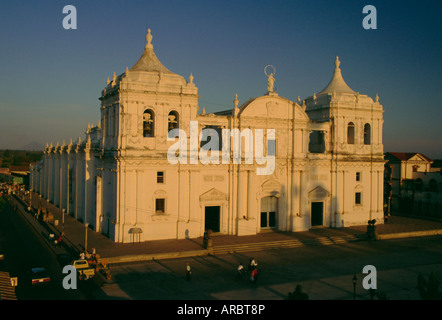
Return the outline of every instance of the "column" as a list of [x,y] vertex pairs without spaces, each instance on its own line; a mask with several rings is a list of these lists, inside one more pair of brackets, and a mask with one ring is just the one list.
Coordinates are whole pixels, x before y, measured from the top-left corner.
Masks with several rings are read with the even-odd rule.
[[246,181],[244,175],[244,171],[240,171],[240,166],[238,166],[238,171],[239,169],[238,175],[238,179],[237,196],[237,220],[241,220],[246,214],[247,211],[244,210],[243,199],[244,182]]
[[53,201],[54,197],[53,199],[53,156],[52,149],[51,147],[50,152],[48,155],[49,157],[48,170],[48,193],[47,197],[48,201]]
[[299,224],[297,220],[302,219],[300,218],[304,215],[300,212],[300,174],[301,174],[299,170],[294,170],[292,167],[291,176],[292,174],[291,182],[292,186],[291,187],[291,210],[293,222],[291,231],[297,231],[297,228]]
[[248,170],[247,172],[248,176],[247,187],[247,218],[250,219],[256,219],[256,205],[255,207],[256,199],[256,192],[254,182],[254,171],[252,170]]
[[59,201],[60,175],[59,159],[59,155],[57,152],[57,147],[54,151],[53,158],[54,159],[53,164],[53,174],[54,179],[53,186],[53,201],[54,205],[59,206]]

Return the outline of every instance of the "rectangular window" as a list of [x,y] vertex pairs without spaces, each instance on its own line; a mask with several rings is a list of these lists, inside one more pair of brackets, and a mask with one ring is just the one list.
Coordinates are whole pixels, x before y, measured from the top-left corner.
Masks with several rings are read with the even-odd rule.
[[164,183],[164,172],[160,171],[158,171],[157,174],[157,183]]
[[356,172],[356,181],[361,181],[361,172]]
[[355,195],[355,203],[356,205],[360,205],[361,203],[361,199],[362,201],[361,196],[361,192],[356,192]]
[[158,198],[160,199],[155,199],[155,213],[158,214],[164,214],[165,212],[165,199],[163,198]]

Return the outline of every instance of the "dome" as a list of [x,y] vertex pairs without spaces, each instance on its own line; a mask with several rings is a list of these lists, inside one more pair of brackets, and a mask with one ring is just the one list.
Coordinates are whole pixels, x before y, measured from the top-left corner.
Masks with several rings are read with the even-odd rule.
[[160,73],[161,72],[165,74],[172,74],[174,73],[167,69],[159,60],[155,54],[153,47],[151,43],[153,37],[149,28],[146,36],[147,44],[145,45],[145,49],[143,54],[137,62],[133,67],[128,70],[133,71],[137,71],[156,72]]
[[351,89],[346,83],[343,78],[341,73],[339,57],[336,57],[335,64],[335,68],[333,76],[326,88],[321,91],[318,95],[327,94],[339,93],[343,93],[356,94],[356,92]]

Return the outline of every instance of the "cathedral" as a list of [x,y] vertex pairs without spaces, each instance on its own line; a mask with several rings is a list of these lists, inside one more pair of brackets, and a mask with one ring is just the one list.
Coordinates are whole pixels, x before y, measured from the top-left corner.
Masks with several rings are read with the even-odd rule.
[[304,99],[295,102],[280,96],[274,89],[275,71],[271,65],[264,69],[267,76],[267,93],[239,105],[236,94],[231,109],[212,113],[200,110],[198,90],[192,74],[187,79],[167,69],[156,56],[152,42],[152,33],[148,30],[144,52],[136,63],[118,76],[114,74],[100,94],[101,118],[96,125],[88,125],[84,138],[60,144],[47,144],[41,161],[31,167],[30,184],[32,190],[98,232],[119,243],[166,239],[181,239],[201,237],[208,229],[215,233],[241,236],[274,230],[296,232],[322,227],[337,228],[364,224],[373,219],[383,224],[383,188],[384,166],[382,134],[383,108],[377,95],[374,99],[351,89],[343,79],[339,57],[335,58],[332,78],[324,89]]

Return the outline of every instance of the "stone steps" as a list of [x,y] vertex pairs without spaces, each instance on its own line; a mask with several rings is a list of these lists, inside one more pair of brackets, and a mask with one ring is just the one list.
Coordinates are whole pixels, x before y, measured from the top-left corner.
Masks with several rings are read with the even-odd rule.
[[0,270],[0,300],[17,300],[15,293],[15,288],[11,285],[11,281],[10,276],[8,272],[1,272]]
[[215,246],[213,248],[212,254],[216,255],[232,253],[250,252],[282,248],[293,248],[300,247],[308,245],[327,245],[347,243],[353,241],[357,241],[358,239],[356,236],[350,235],[348,236],[340,236],[324,237],[320,237],[304,240],[300,240],[296,239],[292,240],[285,240],[277,241],[263,242],[240,244],[225,245]]

